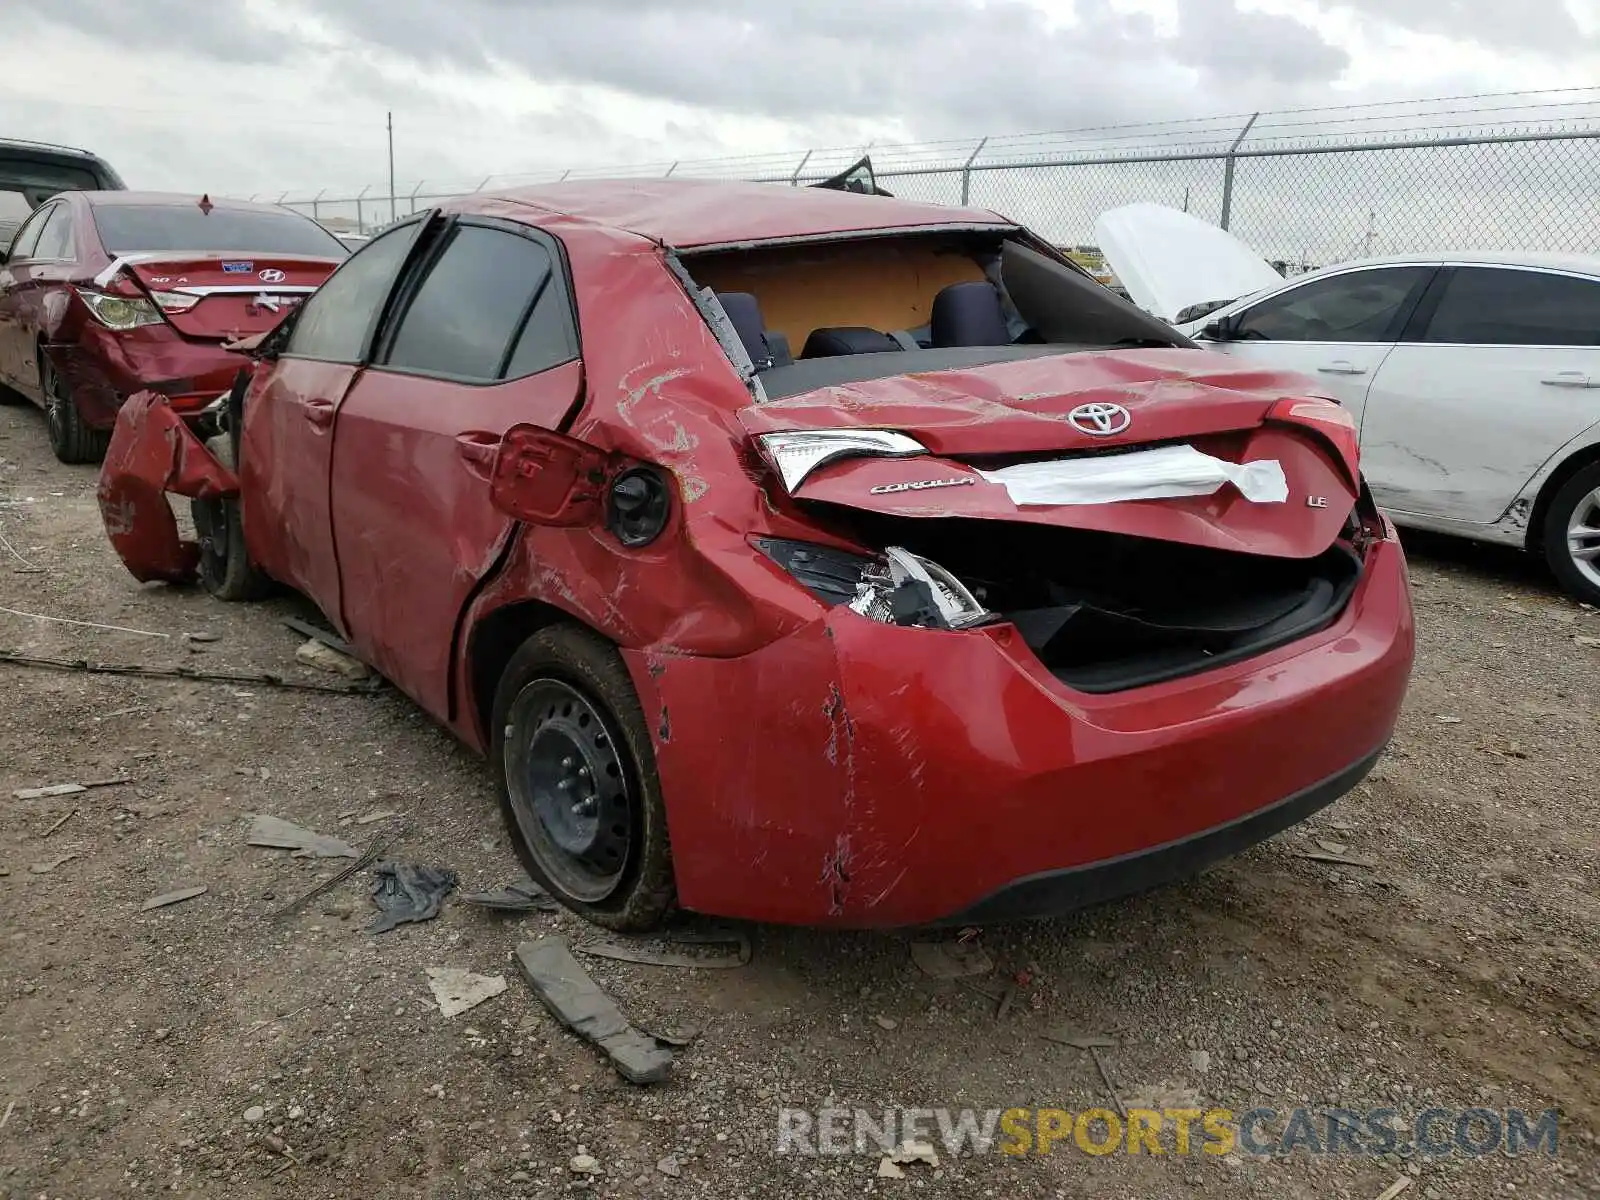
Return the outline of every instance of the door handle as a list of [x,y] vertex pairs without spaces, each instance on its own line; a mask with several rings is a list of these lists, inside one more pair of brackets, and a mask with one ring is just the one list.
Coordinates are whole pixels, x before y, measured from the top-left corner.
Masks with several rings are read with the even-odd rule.
[[1559,373],[1541,380],[1542,384],[1549,386],[1572,388],[1589,388],[1600,387],[1600,383],[1593,382],[1590,376],[1582,372],[1575,371]]
[[306,419],[309,423],[318,428],[327,428],[333,423],[335,412],[335,405],[330,401],[319,399],[311,399],[306,402],[303,410]]
[[1335,360],[1335,361],[1322,365],[1317,368],[1320,373],[1352,375],[1362,375],[1367,373],[1364,368],[1359,368],[1345,360]]

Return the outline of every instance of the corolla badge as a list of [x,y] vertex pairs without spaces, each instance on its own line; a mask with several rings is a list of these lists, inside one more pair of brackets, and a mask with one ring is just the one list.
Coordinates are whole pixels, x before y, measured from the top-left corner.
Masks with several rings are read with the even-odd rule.
[[258,274],[258,278],[262,281],[268,283],[275,283],[282,282],[287,278],[284,270],[273,268],[262,269]]
[[892,483],[873,486],[869,490],[869,494],[888,494],[908,491],[974,485],[974,480],[970,478],[958,478],[956,479],[934,479]]
[[1076,430],[1094,436],[1109,436],[1124,432],[1131,423],[1131,414],[1121,405],[1104,402],[1092,402],[1079,405],[1068,413],[1067,420]]

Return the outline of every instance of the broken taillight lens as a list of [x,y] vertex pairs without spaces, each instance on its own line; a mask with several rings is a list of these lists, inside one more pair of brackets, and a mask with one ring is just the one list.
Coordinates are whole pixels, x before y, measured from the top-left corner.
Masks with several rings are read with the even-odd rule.
[[87,289],[79,288],[76,292],[95,319],[108,328],[119,331],[162,323],[163,317],[159,308],[146,298],[125,298]]
[[1268,420],[1301,426],[1312,430],[1329,442],[1337,452],[1353,486],[1360,488],[1359,459],[1359,438],[1357,426],[1349,411],[1335,401],[1325,399],[1292,397],[1279,400],[1268,413]]
[[882,555],[871,556],[789,539],[759,538],[754,543],[818,600],[830,606],[846,605],[860,615],[882,623],[942,629],[960,629],[992,619],[992,615],[953,574],[937,564],[900,547],[888,547]]

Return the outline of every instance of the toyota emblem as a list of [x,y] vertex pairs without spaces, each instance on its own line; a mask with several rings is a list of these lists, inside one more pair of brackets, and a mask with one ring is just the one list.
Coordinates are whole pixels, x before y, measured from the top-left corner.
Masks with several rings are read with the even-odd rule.
[[268,283],[277,283],[285,280],[286,276],[284,270],[273,268],[268,268],[260,271],[258,274],[259,279]]
[[1111,436],[1122,432],[1128,428],[1131,422],[1131,415],[1127,409],[1115,403],[1095,402],[1079,405],[1068,413],[1067,420],[1076,430],[1094,436]]

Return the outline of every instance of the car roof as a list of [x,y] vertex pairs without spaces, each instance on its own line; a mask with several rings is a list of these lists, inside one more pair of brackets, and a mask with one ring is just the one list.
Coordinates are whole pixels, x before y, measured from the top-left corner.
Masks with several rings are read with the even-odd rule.
[[1342,271],[1360,267],[1408,264],[1452,263],[1470,265],[1490,265],[1545,268],[1600,275],[1600,256],[1557,252],[1544,252],[1464,250],[1460,251],[1430,251],[1413,254],[1368,258],[1327,264],[1323,271]]
[[506,202],[626,231],[682,249],[907,229],[1017,228],[1015,224],[988,210],[946,206],[811,187],[713,181],[620,179],[569,182],[476,194],[445,204],[446,211],[469,212],[491,209]]
[[53,155],[59,157],[86,160],[103,165],[104,161],[100,156],[90,151],[79,148],[49,143],[19,139],[0,138],[0,151],[16,151],[37,154]]
[[[198,206],[202,198],[199,194],[185,192],[154,192],[119,190],[83,191],[74,194],[83,196],[92,207],[129,206],[186,207]],[[220,209],[282,213],[296,211],[273,203],[236,200],[223,197],[207,197],[214,208]]]

